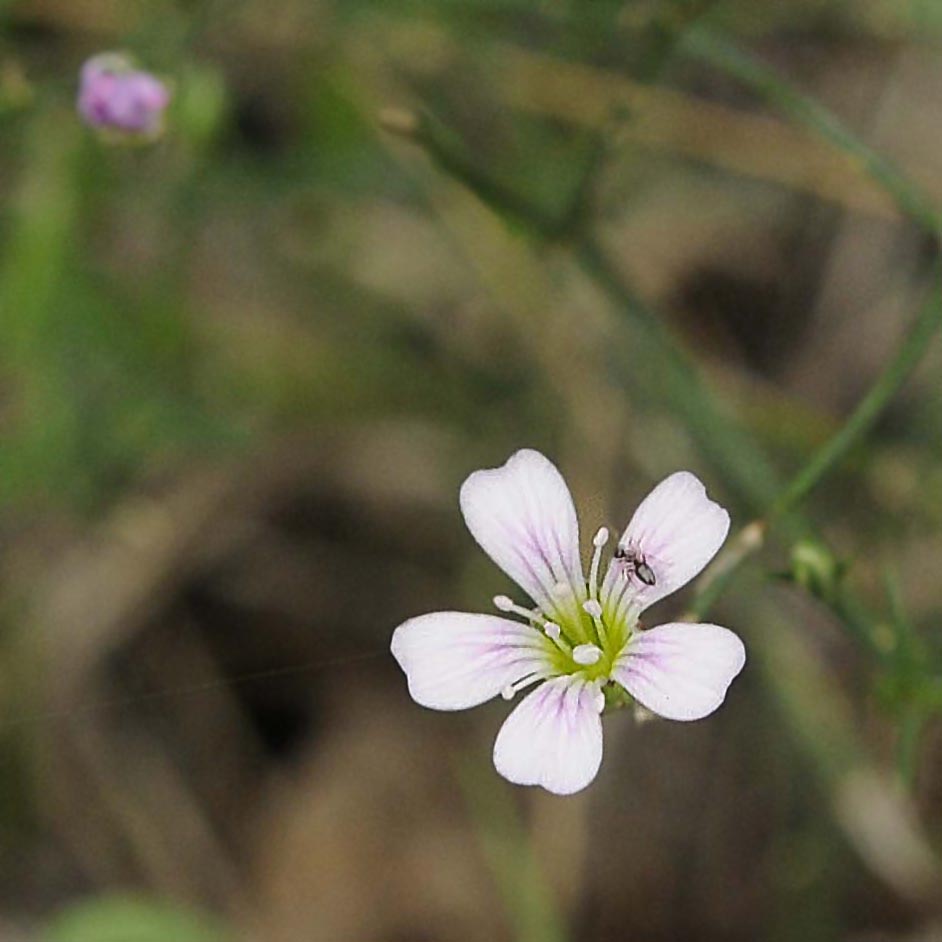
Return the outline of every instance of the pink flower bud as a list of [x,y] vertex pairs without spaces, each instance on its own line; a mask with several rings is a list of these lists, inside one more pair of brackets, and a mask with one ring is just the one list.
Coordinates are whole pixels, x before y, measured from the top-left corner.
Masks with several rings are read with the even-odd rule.
[[135,69],[128,57],[119,53],[103,53],[90,59],[82,66],[77,104],[78,111],[87,124],[98,129],[106,129],[128,135],[155,136],[162,130],[164,112],[170,100],[170,94],[165,84],[149,73]]

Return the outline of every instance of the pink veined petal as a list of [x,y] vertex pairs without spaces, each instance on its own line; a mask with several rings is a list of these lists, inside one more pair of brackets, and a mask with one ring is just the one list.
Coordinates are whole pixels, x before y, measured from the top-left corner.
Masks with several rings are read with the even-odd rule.
[[723,703],[729,685],[742,669],[746,659],[744,646],[738,636],[728,629],[712,624],[670,623],[634,634],[613,667],[612,676],[643,706],[667,719],[686,721],[701,719],[714,711]]
[[553,588],[561,583],[571,592],[566,611],[573,609],[571,595],[580,603],[586,598],[585,584],[580,557],[577,516],[568,487],[556,467],[542,454],[529,448],[515,453],[502,467],[474,472],[465,480],[460,493],[460,505],[469,530],[486,553],[548,614],[562,612]]
[[529,625],[490,615],[455,612],[436,612],[412,618],[397,627],[391,640],[391,652],[407,676],[410,695],[420,705],[439,710],[459,710],[474,706],[493,698],[506,687],[531,675],[547,676],[551,671],[546,644],[538,630]]
[[546,681],[524,698],[503,724],[495,742],[493,758],[497,771],[511,782],[522,785],[538,785],[555,794],[568,795],[585,788],[596,777],[602,758],[602,728],[600,714],[603,699],[597,687],[578,676],[562,676]]
[[726,538],[730,524],[728,511],[708,498],[703,484],[692,474],[683,470],[666,477],[640,504],[618,543],[642,558],[655,578],[655,585],[647,585],[634,574],[624,575],[631,569],[613,558],[603,584],[602,603],[607,609],[621,597],[626,601],[630,597],[638,613],[683,586],[698,574],[714,556]]

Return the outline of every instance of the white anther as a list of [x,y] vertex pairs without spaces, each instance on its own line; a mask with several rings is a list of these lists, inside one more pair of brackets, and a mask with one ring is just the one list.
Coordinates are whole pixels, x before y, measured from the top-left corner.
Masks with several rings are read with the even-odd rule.
[[534,671],[518,680],[505,686],[501,691],[501,696],[506,700],[510,700],[521,690],[544,679],[548,675],[541,671]]
[[596,599],[589,599],[583,603],[582,607],[585,612],[594,618],[600,618],[603,612],[601,604]]
[[603,526],[596,533],[592,541],[594,546],[599,549],[605,546],[609,539],[609,532],[608,528]]
[[547,621],[543,623],[543,629],[547,637],[551,639],[555,646],[568,657],[571,656],[571,649],[569,643],[564,639],[560,626],[553,622]]
[[493,598],[493,603],[498,610],[508,613],[513,613],[530,622],[536,621],[540,621],[542,617],[539,611],[529,610],[517,604],[506,595],[498,595]]
[[601,657],[603,653],[600,648],[593,644],[588,643],[576,646],[573,650],[572,657],[575,662],[583,666],[588,666],[597,663]]

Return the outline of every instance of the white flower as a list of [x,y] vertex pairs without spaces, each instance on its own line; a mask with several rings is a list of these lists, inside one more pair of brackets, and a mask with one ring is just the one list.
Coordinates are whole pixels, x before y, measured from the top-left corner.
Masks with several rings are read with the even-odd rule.
[[640,631],[638,617],[647,607],[686,584],[703,569],[725,540],[729,527],[728,512],[707,497],[702,483],[689,472],[676,472],[660,483],[639,506],[615,549],[602,583],[598,584],[602,550],[609,538],[605,527],[596,534],[588,582],[582,568],[576,512],[567,485],[554,465],[540,453],[526,448],[514,454],[503,467],[473,472],[461,488],[460,505],[469,529],[482,548],[537,604],[529,610],[500,595],[494,601],[499,611],[520,616],[521,621],[485,614],[437,612],[410,619],[395,630],[390,649],[407,676],[410,695],[419,704],[437,710],[458,710],[478,705],[500,694],[509,700],[522,688],[539,682],[504,722],[493,748],[497,772],[516,784],[539,785],[556,794],[571,794],[587,786],[596,776],[602,757],[601,715],[607,702],[634,701],[668,720],[702,719],[722,705],[728,686],[745,664],[744,645],[733,632],[712,624],[671,623]]

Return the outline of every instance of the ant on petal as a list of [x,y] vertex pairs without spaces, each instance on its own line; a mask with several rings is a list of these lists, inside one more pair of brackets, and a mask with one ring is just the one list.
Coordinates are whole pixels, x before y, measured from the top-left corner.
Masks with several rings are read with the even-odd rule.
[[656,577],[654,572],[643,556],[633,549],[619,544],[614,551],[613,558],[623,563],[625,576],[634,574],[639,581],[648,586],[654,586],[656,582]]

